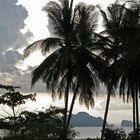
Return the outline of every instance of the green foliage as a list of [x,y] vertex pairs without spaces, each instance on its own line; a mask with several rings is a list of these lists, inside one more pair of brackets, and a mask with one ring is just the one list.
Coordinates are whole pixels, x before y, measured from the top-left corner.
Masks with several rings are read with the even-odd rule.
[[31,112],[25,111],[20,114],[19,119],[18,121],[22,123],[24,127],[21,128],[22,134],[26,135],[27,136],[40,137],[44,137],[48,138],[52,137],[56,138],[58,137],[60,133],[62,128],[62,124],[63,120],[62,119],[63,113],[63,109],[56,108],[52,107],[51,107],[44,112],[40,111],[38,112]]
[[124,130],[122,129],[112,129],[106,128],[104,131],[104,140],[122,140],[126,138],[126,134]]
[[[26,100],[31,99],[29,100],[35,101],[35,98],[36,94],[32,94],[24,95],[22,94],[18,91],[15,90],[21,88],[19,87],[15,87],[11,85],[10,86],[2,85],[0,87],[1,88],[5,90],[6,90],[6,94],[5,92],[4,94],[0,96],[0,104],[8,106],[11,109],[12,113],[13,114],[8,113],[8,116],[7,116],[2,119],[1,118],[0,124],[1,122],[0,129],[4,129],[9,130],[10,133],[16,135],[17,135],[17,132],[20,127],[20,125],[17,119],[18,119],[17,114],[18,116],[16,109],[18,107],[23,104],[25,104]],[[3,107],[3,111],[7,113],[7,112]],[[20,111],[19,109],[18,111]]]
[[16,87],[17,89],[18,87],[9,86],[5,88],[3,88],[7,90],[8,91],[4,94],[0,96],[0,104],[6,105],[10,107],[11,108],[19,106],[17,105],[25,104],[25,101],[29,99],[33,101],[35,101],[35,97],[36,95],[34,94],[22,95],[20,92],[16,91]]
[[[51,106],[50,108],[45,110],[45,111],[32,112],[26,111],[22,111],[19,115],[18,113],[17,115],[15,110],[17,106],[18,108],[21,104],[25,104],[26,100],[31,99],[29,100],[35,101],[35,94],[22,95],[20,92],[16,91],[17,87],[18,89],[20,87],[6,86],[0,86],[7,91],[6,92],[6,93],[0,96],[0,104],[6,105],[11,108],[12,112],[13,110],[13,115],[5,117],[1,119],[0,120],[0,129],[2,129],[5,133],[5,135],[3,139],[8,140],[14,140],[18,139],[23,140],[27,140],[36,139],[41,140],[45,139],[50,140],[55,140],[59,139],[60,135],[62,135],[64,114],[64,109]],[[71,138],[72,138],[77,134],[76,131],[75,131],[70,128],[68,130],[68,137]]]
[[[41,140],[58,140],[61,134],[62,134],[63,124],[64,109],[51,106],[50,108],[45,110],[45,111],[32,112],[26,111],[21,112],[19,116],[17,118],[17,122],[16,127],[18,127],[17,135],[15,136],[13,132],[13,131],[10,130],[9,134],[4,138],[5,140],[7,139],[9,140],[16,139],[20,138],[21,140],[23,139],[27,140],[32,139],[32,140],[36,139]],[[68,137],[71,138],[75,137],[76,133],[77,135],[76,131],[75,131],[70,128],[69,127],[68,133]]]

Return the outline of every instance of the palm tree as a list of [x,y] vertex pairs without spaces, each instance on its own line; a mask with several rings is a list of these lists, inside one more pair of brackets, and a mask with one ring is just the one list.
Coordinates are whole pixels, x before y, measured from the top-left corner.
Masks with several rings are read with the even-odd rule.
[[[140,5],[137,3],[130,3],[131,5],[131,10],[133,14],[133,15],[131,18],[131,25],[127,27],[127,28],[124,32],[123,42],[126,44],[125,52],[123,55],[123,59],[122,64],[118,70],[118,72],[120,79],[120,87],[119,85],[120,91],[120,95],[124,95],[122,96],[125,97],[125,93],[127,93],[127,99],[129,99],[129,97],[132,97],[133,101],[133,125],[134,132],[137,127],[137,137],[139,140],[139,111],[138,102],[140,87],[140,81],[139,77],[140,63],[139,64],[140,54],[139,48],[140,40],[140,25],[139,23],[140,19],[139,15],[140,11]],[[136,121],[136,125],[135,127],[135,123]]]
[[[64,120],[62,140],[66,140],[67,134],[67,129],[68,129],[74,104],[75,99],[79,96],[80,103],[84,104],[88,107],[94,105],[94,100],[93,96],[96,88],[98,85],[98,79],[97,77],[105,65],[103,60],[94,53],[91,52],[95,49],[94,44],[94,33],[96,25],[97,19],[97,14],[94,6],[89,5],[85,5],[83,2],[79,4],[73,8],[73,0],[70,2],[67,0],[59,0],[59,2],[51,1],[46,5],[44,9],[47,13],[50,20],[52,24],[52,31],[55,37],[52,37],[37,41],[27,47],[24,52],[24,57],[27,57],[33,51],[37,49],[41,49],[42,54],[46,54],[49,50],[53,50],[51,54],[32,72],[32,87],[41,78],[46,84],[46,89],[51,91],[53,97],[58,96],[61,98],[64,94],[65,106]],[[67,117],[68,108],[69,94],[70,92],[74,92],[73,97],[70,107],[70,112]]]
[[[128,28],[132,27],[132,26],[137,19],[136,18],[133,12],[129,9],[125,7],[125,4],[121,5],[116,1],[115,3],[109,6],[108,5],[107,12],[105,12],[100,8],[99,8],[101,12],[103,19],[104,26],[105,30],[101,33],[105,35],[106,36],[99,36],[100,40],[99,45],[102,47],[100,55],[106,59],[109,63],[110,65],[106,72],[106,78],[105,76],[106,82],[105,80],[107,87],[108,91],[106,107],[104,118],[103,126],[102,131],[101,139],[103,139],[104,131],[105,128],[108,111],[110,99],[111,94],[114,93],[115,90],[118,86],[118,84],[120,77],[118,74],[118,68],[124,62],[123,60],[124,52],[126,51],[125,48],[127,45],[125,40],[127,36],[129,35],[125,34],[125,30],[128,30]],[[131,34],[130,31],[129,34]]]

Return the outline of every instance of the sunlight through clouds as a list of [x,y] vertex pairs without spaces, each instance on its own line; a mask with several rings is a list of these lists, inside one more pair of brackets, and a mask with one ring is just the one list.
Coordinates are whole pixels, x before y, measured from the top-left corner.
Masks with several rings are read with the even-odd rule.
[[49,36],[49,33],[46,26],[47,26],[47,22],[46,13],[42,11],[42,7],[46,5],[47,0],[32,0],[34,1],[30,0],[19,0],[18,3],[21,4],[26,7],[26,8],[28,12],[28,17],[25,21],[26,25],[27,25],[25,29],[23,30],[28,30],[28,29],[33,33],[34,37],[33,41]]
[[[25,22],[27,26],[26,27],[24,30],[25,30],[29,29],[34,35],[34,40],[36,40],[46,37],[50,35],[47,29],[47,23],[48,25],[47,18],[47,14],[43,11],[42,10],[42,9],[46,4],[49,0],[33,0],[35,1],[29,0],[18,0],[18,3],[21,4],[26,7],[26,8],[28,12],[28,17]],[[103,6],[104,8],[110,3],[112,3],[116,0],[85,0],[87,1],[83,0],[74,0],[75,5],[76,4],[80,2],[84,2],[88,4],[98,5],[99,4],[100,4],[102,8]]]
[[[28,12],[28,17],[25,21],[26,27],[21,31],[24,32],[29,30],[33,33],[33,37],[29,42],[31,43],[37,40],[46,38],[46,37],[50,36],[50,34],[47,28],[48,21],[47,20],[47,15],[42,9],[46,4],[49,1],[47,0],[34,0],[34,2],[31,0],[18,0],[18,4],[22,4],[26,9]],[[24,70],[28,68],[28,66],[35,66],[40,64],[44,58],[45,57],[42,57],[40,53],[36,52],[30,56],[30,58],[25,59],[25,61],[21,63],[23,64],[18,63],[17,67]],[[108,3],[111,3],[115,1],[113,0],[94,0],[96,1],[88,0],[74,0],[74,4],[76,4],[80,2],[84,2],[88,4],[92,4],[96,5],[99,4],[103,7],[106,7]],[[37,61],[34,61],[35,60]]]

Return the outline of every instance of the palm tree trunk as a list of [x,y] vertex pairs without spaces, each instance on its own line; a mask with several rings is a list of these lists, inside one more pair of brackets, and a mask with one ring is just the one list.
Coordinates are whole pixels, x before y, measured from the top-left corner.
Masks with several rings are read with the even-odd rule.
[[65,98],[64,96],[65,100],[64,98],[65,102],[65,107],[64,118],[63,129],[62,140],[66,140],[67,138],[67,132],[66,125],[67,119],[68,105],[69,94],[70,82],[70,72],[68,69],[68,72],[67,83],[65,93]]
[[107,98],[106,107],[105,111],[103,124],[101,136],[101,140],[103,140],[104,132],[106,124],[107,117],[108,113],[109,106],[111,94],[111,92],[108,92]]
[[[103,140],[105,127],[106,125],[107,117],[109,108],[111,93],[112,92],[111,89],[113,88],[111,87],[109,87],[108,95],[107,96],[106,108],[105,111],[103,124],[101,136],[101,140]],[[117,44],[113,47],[115,47],[114,63],[116,63],[118,56],[118,46],[119,42],[117,38],[114,43],[115,44]],[[111,75],[111,80],[113,81],[110,81],[113,82],[115,77],[114,76],[116,75],[112,74],[114,75]],[[113,68],[114,72],[116,72],[116,68],[117,69],[115,65]],[[111,83],[108,85],[110,86],[110,84],[112,85],[111,86],[113,85]]]
[[68,106],[68,102],[69,94],[68,96],[69,90],[69,83],[68,81],[67,86],[65,93],[65,107],[64,120],[64,127],[66,125],[67,117]]
[[139,139],[139,113],[138,100],[138,93],[136,91],[136,99],[135,97],[136,101],[136,118],[137,130],[137,136]]
[[133,130],[134,132],[136,128],[135,123],[136,125],[135,114],[135,95],[133,95],[132,99],[133,97]]
[[63,130],[63,139],[66,140],[67,135],[66,124],[67,118],[68,106],[68,102],[69,94],[68,96],[69,90],[69,81],[68,81],[66,90],[65,95],[65,108],[64,117]]
[[78,82],[75,90],[74,93],[71,104],[68,118],[67,123],[67,131],[70,123],[70,122],[72,114],[73,109],[75,102],[77,92],[78,90],[79,84]]
[[76,96],[76,93],[74,93],[71,104],[69,113],[67,123],[67,125],[66,129],[68,129],[70,122],[71,118],[74,105]]

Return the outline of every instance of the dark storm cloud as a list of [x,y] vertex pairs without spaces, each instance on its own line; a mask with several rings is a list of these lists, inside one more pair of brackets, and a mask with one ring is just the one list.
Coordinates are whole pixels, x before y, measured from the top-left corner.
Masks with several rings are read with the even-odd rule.
[[[21,5],[17,5],[17,0],[0,0],[0,70],[1,72],[5,71],[5,73],[8,69],[8,71],[13,70],[15,69],[15,65],[17,61],[21,58],[21,56],[16,49],[20,48],[28,44],[28,40],[32,35],[33,34],[29,31],[28,31],[23,34],[21,32],[21,28],[22,30],[25,26],[25,24],[24,22],[28,15],[28,13],[26,9],[22,6]],[[11,49],[10,51],[8,50]]]
[[20,30],[24,28],[25,26],[24,20],[26,19],[28,15],[27,11],[23,6],[15,4],[17,3],[17,0],[0,0],[0,51],[6,51],[7,49],[13,47],[11,48],[24,47],[22,46],[27,45],[27,41],[32,35],[29,31],[23,34],[22,34]]
[[42,83],[42,81],[37,82],[33,89],[31,91],[31,72],[23,72],[19,70],[15,71],[11,72],[13,73],[0,73],[0,82],[1,84],[5,84],[6,83],[8,85],[21,86],[21,91],[24,92],[28,92],[28,93],[32,91],[33,92],[46,92],[45,84]]
[[18,51],[10,50],[8,51],[7,51],[3,54],[2,52],[0,55],[0,72],[3,72],[1,73],[6,72],[12,73],[10,72],[17,70],[15,66],[15,65],[17,62],[17,60],[21,59],[21,53],[20,55]]
[[[23,71],[17,68],[16,65],[17,62],[20,61],[22,62],[21,57],[22,57],[17,50],[18,49],[28,45],[28,40],[33,36],[31,32],[29,31],[28,31],[24,33],[21,32],[21,29],[24,29],[25,25],[25,20],[28,16],[28,13],[26,9],[21,5],[17,5],[18,0],[0,0],[0,84],[12,85],[17,86],[21,86],[22,90],[22,91],[27,92],[31,91],[31,71],[35,68],[29,67],[28,71]],[[35,86],[35,87],[32,91],[35,92],[45,92],[45,84],[43,84],[40,80]]]
[[28,16],[28,13],[26,9],[21,5],[17,5],[18,0],[0,0],[0,84],[6,84],[22,86],[29,89],[30,85],[30,80],[31,76],[29,74],[25,73],[24,73],[20,70],[16,68],[16,63],[22,58],[21,54],[16,50],[24,46],[28,45],[28,40],[33,36],[31,32],[29,31],[27,31],[24,33],[21,32],[21,29],[24,29],[25,25],[25,20]]
[[0,72],[8,72],[10,73],[17,70],[15,66],[15,65],[20,58],[21,60],[21,56],[18,51],[15,50],[18,49],[28,44],[28,40],[32,35],[33,34],[29,31],[28,31],[23,34],[21,32],[21,28],[22,30],[25,26],[25,24],[24,22],[28,15],[28,13],[26,9],[22,6],[21,5],[17,5],[17,0],[0,0]]

